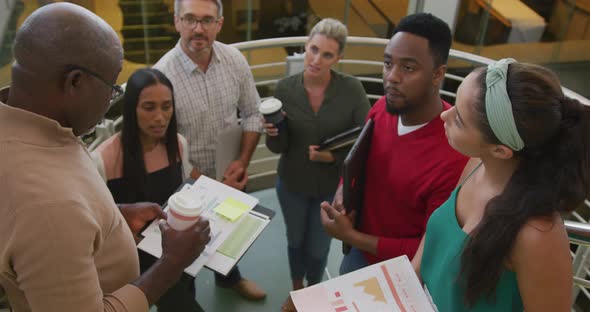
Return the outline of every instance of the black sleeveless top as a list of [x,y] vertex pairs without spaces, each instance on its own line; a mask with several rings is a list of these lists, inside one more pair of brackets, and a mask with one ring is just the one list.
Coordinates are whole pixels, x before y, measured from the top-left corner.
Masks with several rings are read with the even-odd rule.
[[144,201],[153,202],[163,205],[168,199],[182,183],[182,166],[180,161],[164,168],[150,173],[146,176],[145,191],[144,193],[134,194],[130,192],[128,187],[131,182],[127,179],[123,177],[109,180],[107,182],[107,186],[114,198],[115,202],[123,204],[130,203],[140,202]]

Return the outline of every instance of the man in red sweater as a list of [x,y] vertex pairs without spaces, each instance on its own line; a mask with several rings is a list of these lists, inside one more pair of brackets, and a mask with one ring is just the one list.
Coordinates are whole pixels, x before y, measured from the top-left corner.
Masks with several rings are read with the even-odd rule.
[[361,224],[359,230],[353,227],[356,212],[346,215],[342,203],[342,187],[338,188],[333,205],[323,202],[321,211],[323,226],[330,235],[351,245],[353,249],[344,257],[339,273],[344,274],[374,263],[402,255],[413,257],[424,234],[428,218],[448,197],[455,186],[468,159],[450,147],[445,135],[444,124],[438,115],[451,106],[440,98],[439,89],[444,78],[451,41],[450,29],[445,22],[430,14],[421,13],[408,16],[401,20],[385,50],[383,74],[385,95],[376,102],[369,113],[368,118],[372,118],[375,123],[366,171],[364,204],[361,214]]

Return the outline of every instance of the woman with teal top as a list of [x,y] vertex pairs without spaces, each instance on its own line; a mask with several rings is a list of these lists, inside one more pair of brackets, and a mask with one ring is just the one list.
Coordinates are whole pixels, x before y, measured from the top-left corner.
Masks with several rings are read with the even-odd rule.
[[503,59],[484,68],[478,68],[465,78],[457,93],[456,106],[442,114],[448,141],[458,151],[473,158],[466,167],[460,184],[445,203],[433,214],[428,222],[425,236],[413,261],[414,267],[432,296],[434,302],[440,312],[483,311],[570,311],[572,302],[572,262],[567,235],[560,212],[570,212],[584,201],[588,191],[589,127],[590,108],[563,94],[559,81],[554,73],[540,66],[518,63],[510,59]]

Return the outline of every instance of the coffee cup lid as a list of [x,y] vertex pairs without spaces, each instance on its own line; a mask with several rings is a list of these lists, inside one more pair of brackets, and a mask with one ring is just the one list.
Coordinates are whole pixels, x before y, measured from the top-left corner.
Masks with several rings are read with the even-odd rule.
[[200,215],[202,203],[199,199],[195,198],[195,196],[185,191],[183,193],[182,191],[174,194],[169,198],[168,203],[171,209],[177,213],[187,217],[191,217]]
[[270,98],[261,103],[259,109],[260,113],[265,114],[271,114],[276,112],[282,108],[282,102],[279,100],[275,98]]

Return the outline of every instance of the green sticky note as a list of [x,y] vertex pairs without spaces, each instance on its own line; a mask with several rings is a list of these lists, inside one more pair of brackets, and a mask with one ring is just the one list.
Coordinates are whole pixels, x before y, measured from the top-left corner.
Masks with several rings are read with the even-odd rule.
[[263,220],[257,217],[247,216],[242,219],[242,220],[237,226],[237,227],[230,235],[222,244],[216,251],[220,253],[229,257],[233,259],[237,259],[241,251],[245,248],[248,241],[264,224]]
[[232,222],[234,222],[245,212],[249,209],[248,205],[232,198],[228,198],[218,205],[214,210],[215,212],[228,219]]

